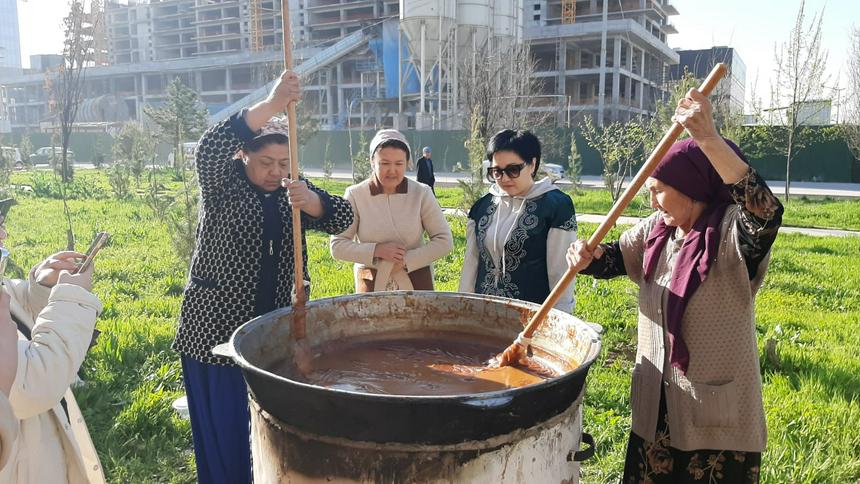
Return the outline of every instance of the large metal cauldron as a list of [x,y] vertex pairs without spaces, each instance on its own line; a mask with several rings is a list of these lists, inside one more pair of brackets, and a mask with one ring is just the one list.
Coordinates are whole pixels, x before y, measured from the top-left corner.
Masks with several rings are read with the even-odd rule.
[[[232,357],[242,369],[252,396],[252,424],[255,479],[259,482],[300,482],[306,480],[353,482],[545,482],[577,482],[581,430],[581,398],[587,372],[600,350],[600,337],[589,325],[571,315],[552,310],[534,339],[533,345],[580,364],[565,375],[526,387],[469,395],[433,396],[380,395],[324,388],[286,378],[268,371],[293,360],[294,343],[290,333],[291,309],[285,308],[254,319],[238,328],[227,345],[217,350]],[[307,338],[311,348],[341,339],[396,332],[439,330],[513,339],[538,305],[508,299],[468,294],[414,291],[351,295],[313,301],[307,305]]]

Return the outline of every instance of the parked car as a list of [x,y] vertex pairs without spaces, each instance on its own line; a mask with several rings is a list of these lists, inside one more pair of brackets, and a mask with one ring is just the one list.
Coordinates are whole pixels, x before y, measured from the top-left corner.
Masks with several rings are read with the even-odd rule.
[[[62,160],[62,147],[57,146],[53,147],[47,146],[49,147],[44,147],[38,148],[30,158],[30,162],[34,165],[39,164],[50,164],[52,160]],[[74,162],[75,160],[75,155],[71,150],[67,150],[67,160]]]
[[9,147],[5,146],[0,148],[0,157],[7,166],[12,166],[16,169],[23,169],[24,165],[22,159],[19,148],[13,147]]
[[550,179],[552,183],[554,183],[560,180],[564,177],[564,168],[560,165],[552,163],[542,163],[540,167],[540,172]]

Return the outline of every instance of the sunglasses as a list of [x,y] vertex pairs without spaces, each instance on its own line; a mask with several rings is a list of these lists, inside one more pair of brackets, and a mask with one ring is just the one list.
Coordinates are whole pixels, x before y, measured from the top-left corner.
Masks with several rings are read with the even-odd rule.
[[494,167],[488,167],[486,176],[488,181],[492,183],[502,178],[503,174],[508,176],[509,179],[517,179],[526,165],[526,163],[520,163],[522,164],[510,165],[504,168]]

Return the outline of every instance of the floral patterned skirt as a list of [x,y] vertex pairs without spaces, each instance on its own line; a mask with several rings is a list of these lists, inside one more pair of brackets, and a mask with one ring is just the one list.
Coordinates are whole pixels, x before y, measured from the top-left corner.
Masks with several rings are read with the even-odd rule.
[[684,451],[671,447],[665,396],[661,391],[660,414],[655,442],[647,442],[631,431],[626,454],[622,484],[700,483],[715,484],[731,483],[758,484],[762,453],[724,450],[700,450]]

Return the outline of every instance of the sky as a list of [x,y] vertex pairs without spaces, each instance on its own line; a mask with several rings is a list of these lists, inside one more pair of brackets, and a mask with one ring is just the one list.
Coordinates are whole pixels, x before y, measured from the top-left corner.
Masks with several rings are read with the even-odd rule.
[[[746,93],[749,97],[755,82],[758,96],[764,98],[766,105],[774,64],[774,46],[787,40],[800,4],[800,0],[672,0],[680,15],[669,18],[680,33],[668,36],[668,43],[672,48],[694,49],[707,48],[717,45],[734,47],[747,67]],[[824,9],[823,45],[829,52],[830,86],[844,87],[849,45],[849,33],[852,27],[860,28],[860,0],[807,0],[806,9],[809,17]],[[60,53],[62,49],[62,18],[67,10],[67,0],[18,0],[23,66],[29,66],[29,55],[40,53]],[[846,91],[832,91],[844,95]]]
[[[770,85],[773,77],[775,44],[786,42],[795,21],[800,4],[800,0],[725,0],[715,1],[693,0],[671,0],[679,12],[678,16],[669,17],[680,33],[668,36],[668,42],[671,48],[696,49],[720,46],[734,47],[747,68],[746,92],[749,99],[753,86],[757,84],[756,93],[768,105]],[[824,10],[822,45],[828,52],[828,86],[844,88],[847,83],[846,65],[849,57],[849,37],[852,27],[860,28],[860,3],[856,0],[807,0],[805,11],[809,22],[814,14]],[[826,97],[832,96],[836,101],[836,92],[844,96],[846,91],[833,90],[824,93]]]

